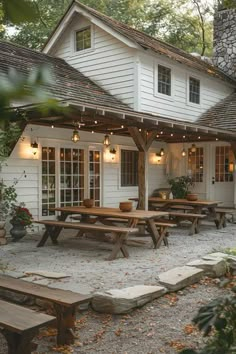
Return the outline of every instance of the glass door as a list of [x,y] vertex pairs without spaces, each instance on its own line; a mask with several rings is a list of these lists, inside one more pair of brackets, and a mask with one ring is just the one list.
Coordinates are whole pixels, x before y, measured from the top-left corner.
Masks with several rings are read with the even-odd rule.
[[89,198],[94,199],[95,201],[95,205],[98,206],[100,205],[100,201],[101,193],[100,194],[101,188],[101,184],[100,180],[101,174],[101,152],[98,150],[90,150],[89,153]]
[[55,215],[54,211],[49,210],[50,208],[54,208],[56,205],[56,167],[55,148],[53,147],[42,147],[42,187],[41,185],[42,191],[42,211],[41,209],[42,216],[48,216]]

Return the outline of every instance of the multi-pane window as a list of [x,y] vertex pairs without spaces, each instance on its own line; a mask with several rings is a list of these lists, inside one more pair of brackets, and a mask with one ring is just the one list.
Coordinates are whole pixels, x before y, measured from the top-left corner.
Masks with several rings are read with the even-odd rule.
[[190,77],[189,80],[189,101],[193,103],[199,104],[200,102],[200,80]]
[[158,65],[158,92],[166,95],[171,96],[171,69],[163,66],[162,65]]
[[49,210],[51,208],[55,208],[56,204],[56,169],[55,152],[55,148],[53,147],[42,147],[42,216],[44,216],[55,215],[55,211]]
[[100,181],[101,160],[101,155],[100,151],[96,150],[92,150],[90,151],[89,152],[89,198],[94,199],[95,201],[95,205],[98,206],[100,205],[100,188],[101,190]]
[[87,28],[80,30],[76,32],[76,51],[80,51],[91,48],[91,27],[87,27]]
[[62,148],[60,150],[60,206],[77,206],[82,204],[84,197],[84,178],[85,180],[84,171],[84,150],[80,149]]
[[218,182],[229,182],[233,181],[234,165],[234,156],[232,151],[229,146],[217,146],[216,148],[216,152],[215,173],[215,181]]
[[203,182],[204,168],[204,151],[202,147],[197,147],[193,153],[192,148],[188,149],[188,169],[191,173],[192,179],[193,177],[194,182]]
[[121,153],[121,185],[122,187],[129,186],[137,186],[138,184],[138,153],[137,151],[129,150],[123,150],[122,148]]

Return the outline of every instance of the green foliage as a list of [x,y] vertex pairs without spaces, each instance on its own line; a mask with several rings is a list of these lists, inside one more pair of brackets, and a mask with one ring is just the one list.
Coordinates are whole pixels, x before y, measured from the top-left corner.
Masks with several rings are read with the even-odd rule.
[[30,226],[32,223],[32,219],[33,221],[32,215],[27,208],[24,207],[24,204],[22,204],[18,206],[16,205],[12,205],[11,211],[10,216],[11,214],[11,221],[10,219],[11,224],[20,224],[24,226]]
[[194,182],[191,176],[179,176],[181,177],[177,177],[168,179],[168,183],[170,184],[172,193],[174,198],[180,199],[184,199],[186,196],[188,192],[190,192],[189,188],[194,186]]
[[16,203],[17,194],[15,188],[16,181],[13,185],[9,186],[7,186],[2,180],[0,183],[0,220],[2,221],[6,219],[6,218],[9,214],[14,203]]
[[181,354],[227,354],[236,353],[236,301],[235,288],[232,288],[233,293],[218,298],[212,301],[207,305],[202,307],[198,312],[193,321],[203,333],[204,337],[211,335],[206,345],[202,350],[198,351],[190,349],[181,350]]
[[[189,52],[202,52],[202,31],[200,17],[188,0],[159,0],[155,1],[149,0],[81,0],[81,2],[117,20],[127,24],[152,36],[157,37],[165,41]],[[35,0],[34,3],[37,10],[37,17],[31,22],[22,23],[16,26],[17,33],[10,37],[5,34],[4,37],[27,47],[37,49],[41,48],[65,12],[71,0]],[[212,23],[208,16],[209,8],[202,5],[201,9],[204,19],[206,54],[210,54],[212,49]]]

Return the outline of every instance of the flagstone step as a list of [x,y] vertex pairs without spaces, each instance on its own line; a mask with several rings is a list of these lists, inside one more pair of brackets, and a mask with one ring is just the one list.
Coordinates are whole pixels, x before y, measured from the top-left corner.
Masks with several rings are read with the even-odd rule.
[[199,268],[204,270],[204,274],[206,275],[214,278],[223,276],[226,272],[227,268],[227,264],[225,260],[217,258],[213,259],[207,259],[209,260],[203,259],[199,259],[188,263],[187,266],[189,266]]
[[159,283],[164,286],[170,291],[176,291],[197,282],[201,279],[205,272],[201,269],[196,268],[188,266],[183,266],[181,267],[177,267],[170,270],[159,275]]

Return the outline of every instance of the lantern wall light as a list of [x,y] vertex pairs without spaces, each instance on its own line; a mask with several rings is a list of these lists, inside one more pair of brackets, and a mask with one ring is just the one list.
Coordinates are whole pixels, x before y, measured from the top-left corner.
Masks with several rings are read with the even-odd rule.
[[104,137],[104,138],[103,142],[104,146],[108,148],[110,145],[110,139],[109,135],[106,134]]
[[38,143],[35,141],[31,143],[32,153],[34,156],[37,154],[38,150]]
[[79,131],[76,129],[74,129],[73,132],[71,139],[74,143],[76,143],[80,140]]

